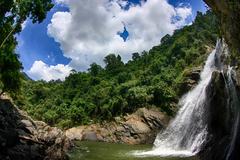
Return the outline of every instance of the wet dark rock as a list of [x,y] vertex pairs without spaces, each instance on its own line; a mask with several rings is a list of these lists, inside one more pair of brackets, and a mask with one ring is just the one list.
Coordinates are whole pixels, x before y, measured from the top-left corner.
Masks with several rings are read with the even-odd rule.
[[212,133],[220,135],[221,138],[224,135],[228,134],[230,127],[228,123],[229,123],[230,119],[229,114],[230,116],[230,110],[228,107],[228,100],[227,100],[229,97],[228,91],[225,84],[226,84],[224,75],[220,72],[213,72],[211,82],[207,91],[210,103],[209,114],[212,116],[209,116],[209,120],[208,120],[211,132]]
[[[228,105],[224,104],[224,98],[226,102],[231,100],[226,95],[226,90],[222,84],[223,83],[220,74],[213,76],[214,81],[212,81],[215,87],[215,92],[219,92],[217,96],[213,96],[212,101],[216,112],[214,115],[214,108],[210,114],[213,113],[213,118],[211,118],[211,122],[210,126],[212,126],[212,138],[208,138],[210,139],[207,146],[204,149],[205,153],[202,159],[207,160],[220,160],[224,159],[235,160],[240,160],[240,128],[238,128],[236,135],[236,139],[234,139],[234,146],[232,152],[227,156],[227,151],[230,147],[228,144],[231,139],[230,130],[229,128],[233,126],[233,124],[237,123],[236,119],[234,119],[234,115],[239,109],[240,105],[232,109]],[[211,8],[215,12],[220,23],[219,23],[221,30],[222,35],[226,41],[230,49],[230,57],[227,64],[229,64],[235,68],[236,72],[235,87],[239,98],[240,96],[240,70],[239,66],[240,62],[240,14],[240,5],[239,0],[204,0]],[[228,111],[231,110],[231,112]],[[237,125],[240,126],[240,124]],[[219,133],[216,132],[219,131]]]
[[[229,95],[229,91],[226,86],[226,74],[219,72],[215,71],[212,75],[211,81],[207,89],[208,102],[209,106],[208,117],[207,121],[208,123],[208,131],[209,133],[206,144],[203,148],[200,154],[201,159],[206,160],[225,160],[229,152],[230,143],[232,139],[232,129],[234,126],[235,108],[231,108],[231,103],[232,99]],[[234,151],[230,154],[231,160],[239,160],[239,153],[235,154]],[[235,144],[234,150],[240,147]]]
[[225,155],[224,154],[226,146],[228,143],[230,135],[230,129],[228,128],[229,124],[229,120],[227,104],[226,98],[227,100],[228,96],[227,90],[225,86],[224,75],[220,72],[215,71],[217,72],[213,72],[211,80],[207,88],[207,97],[209,97],[209,102],[205,102],[209,104],[208,119],[207,118],[208,126],[208,133],[209,131],[208,140],[205,147],[203,147],[203,151],[200,153],[201,159],[212,160],[216,159],[220,160],[224,159]]
[[67,150],[71,147],[72,144],[62,131],[54,127],[49,127],[46,123],[42,122],[36,122],[31,119],[26,113],[20,110],[14,106],[10,99],[1,97],[0,100],[0,159],[7,160],[44,160],[42,159],[49,160],[64,160],[69,158],[66,155]]

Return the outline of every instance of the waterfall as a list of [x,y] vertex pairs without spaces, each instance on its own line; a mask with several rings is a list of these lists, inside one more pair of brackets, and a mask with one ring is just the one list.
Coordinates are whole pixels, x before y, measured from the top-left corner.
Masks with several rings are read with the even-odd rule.
[[208,57],[202,72],[200,81],[196,87],[192,90],[182,97],[179,103],[180,108],[175,118],[171,121],[169,125],[165,130],[158,134],[155,140],[153,150],[145,152],[140,153],[136,153],[136,155],[141,156],[175,156],[179,157],[192,156],[199,152],[206,139],[207,135],[208,126],[207,122],[208,104],[208,98],[206,93],[206,89],[211,80],[212,73],[215,71],[223,72],[223,68],[222,56],[227,53],[227,48],[225,44],[222,40],[218,40],[215,48],[212,52]]

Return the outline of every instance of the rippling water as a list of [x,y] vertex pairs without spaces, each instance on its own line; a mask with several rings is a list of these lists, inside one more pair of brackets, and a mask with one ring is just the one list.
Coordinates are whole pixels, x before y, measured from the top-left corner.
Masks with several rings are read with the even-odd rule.
[[70,160],[197,160],[197,158],[195,157],[183,158],[177,157],[173,158],[167,157],[163,158],[159,157],[135,157],[133,153],[140,151],[148,151],[152,149],[152,145],[136,145],[116,144],[97,142],[78,142],[75,144],[77,144],[76,148],[70,153],[69,152],[70,158]]

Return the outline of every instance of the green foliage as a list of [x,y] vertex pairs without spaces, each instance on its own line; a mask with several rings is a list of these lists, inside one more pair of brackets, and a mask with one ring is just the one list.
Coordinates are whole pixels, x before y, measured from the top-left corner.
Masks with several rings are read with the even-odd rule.
[[21,75],[20,70],[23,68],[18,58],[18,56],[15,52],[15,50],[17,43],[15,36],[15,34],[19,33],[22,29],[21,24],[29,17],[32,21],[34,23],[38,22],[42,22],[45,17],[47,12],[54,6],[51,4],[51,0],[1,0],[0,3],[0,74],[1,92],[6,92],[13,93],[19,90],[20,86],[20,82]]
[[158,107],[169,115],[173,115],[175,109],[173,104],[176,104],[182,93],[179,89],[184,80],[184,73],[191,68],[202,65],[207,56],[207,47],[213,47],[216,41],[218,32],[215,16],[210,11],[205,15],[199,13],[195,22],[191,25],[175,31],[172,36],[168,35],[162,38],[160,45],[154,47],[148,52],[144,51],[141,53],[133,53],[131,60],[124,65],[119,55],[111,54],[105,57],[104,61],[106,65],[104,69],[95,63],[92,64],[87,72],[73,72],[63,82],[57,81],[53,81],[49,82],[25,80],[22,90],[25,100],[24,108],[32,115],[39,120],[44,120],[51,124],[54,124],[60,127],[67,128],[75,125],[91,123],[93,121],[108,120],[116,116],[120,116],[135,111],[138,107],[154,106]]
[[116,56],[115,54],[110,54],[104,58],[104,61],[106,65],[106,67],[105,67],[107,72],[113,75],[115,75],[120,72],[121,72],[124,65],[124,64],[121,60],[121,56],[119,55]]
[[95,63],[94,63],[92,64],[91,64],[89,69],[88,70],[91,75],[94,76],[94,77],[98,75],[102,72],[103,72],[103,68],[99,65]]
[[132,56],[132,60],[134,61],[138,61],[136,60],[140,59],[140,57],[139,53],[135,52],[137,53],[133,53]]

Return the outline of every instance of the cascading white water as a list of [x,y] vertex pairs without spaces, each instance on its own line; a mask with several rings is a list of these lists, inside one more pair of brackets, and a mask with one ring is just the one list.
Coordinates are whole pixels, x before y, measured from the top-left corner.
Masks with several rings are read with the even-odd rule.
[[181,157],[192,156],[199,152],[201,147],[205,140],[207,135],[207,109],[208,103],[207,99],[206,88],[210,82],[211,78],[212,72],[217,70],[222,72],[223,66],[220,56],[224,53],[226,48],[225,44],[218,40],[216,47],[209,56],[207,60],[203,70],[201,73],[201,79],[198,85],[192,90],[181,98],[179,104],[181,107],[177,114],[175,118],[164,131],[158,134],[155,140],[153,150],[147,152],[137,153],[134,155],[141,156],[163,156],[161,157],[170,156],[176,156]]

